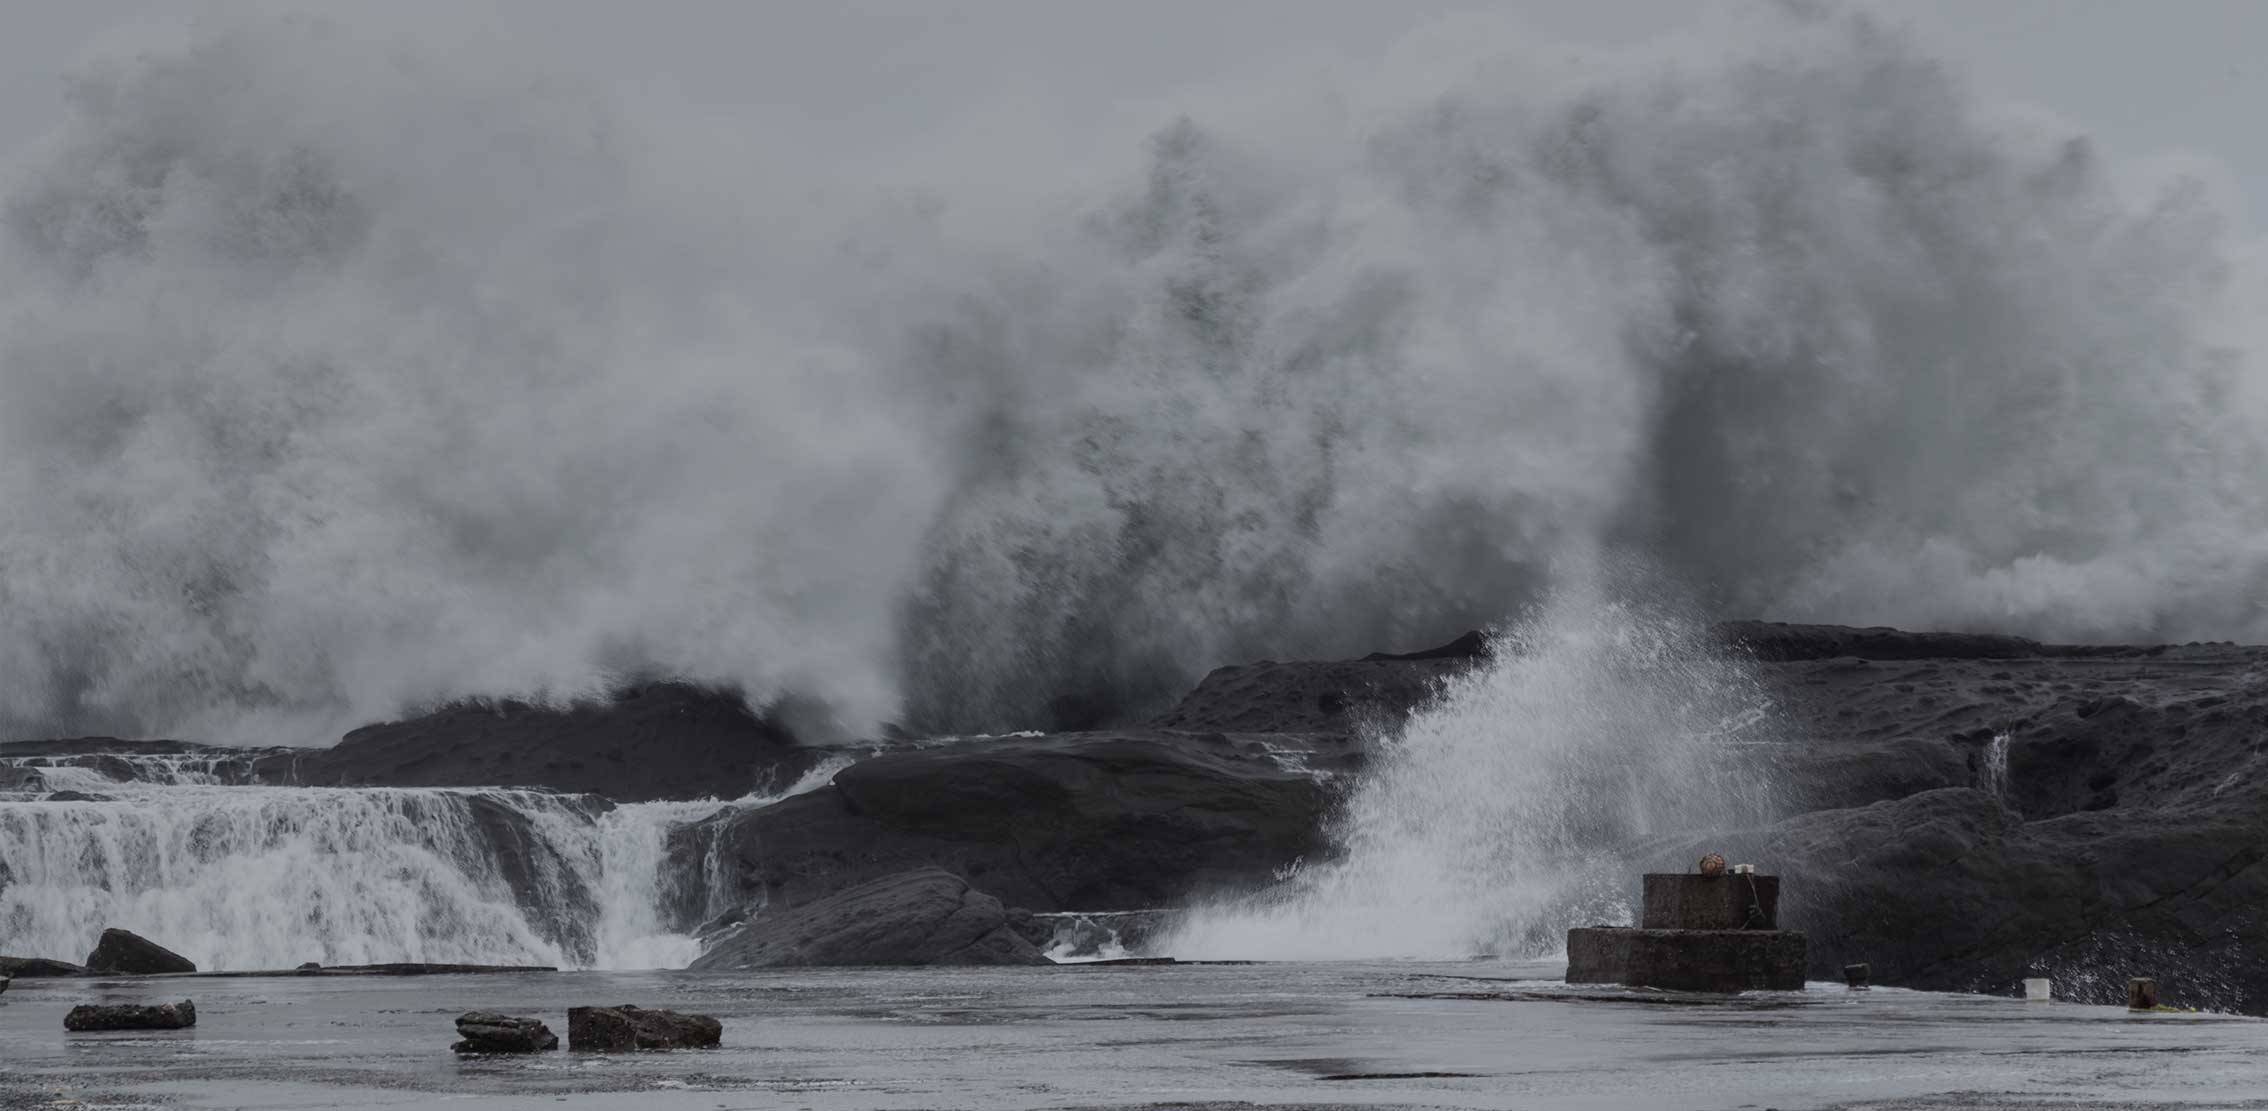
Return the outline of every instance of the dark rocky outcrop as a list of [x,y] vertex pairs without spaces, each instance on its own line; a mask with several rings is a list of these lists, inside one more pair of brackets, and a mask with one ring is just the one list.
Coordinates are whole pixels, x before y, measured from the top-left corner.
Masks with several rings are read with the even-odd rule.
[[454,1020],[460,1040],[450,1047],[459,1054],[520,1054],[550,1051],[558,1047],[558,1037],[540,1019],[481,1011],[465,1013]]
[[87,968],[67,962],[48,959],[0,956],[0,974],[18,978],[49,978],[83,976],[91,974]]
[[767,908],[693,962],[691,969],[710,970],[800,966],[919,965],[1043,965],[1052,963],[1012,928],[1006,910],[996,898],[972,888],[964,879],[941,869],[930,868],[884,877],[802,905]]
[[122,929],[105,929],[85,963],[88,970],[99,973],[155,974],[190,973],[198,970],[194,962],[139,935]]
[[[1687,870],[1704,849],[1721,848],[1787,877],[1786,924],[1811,934],[1811,976],[1832,980],[1846,963],[1869,962],[1874,983],[2000,991],[2027,975],[2050,975],[2062,996],[2116,1004],[2130,975],[2156,977],[2171,1004],[2268,1012],[2268,878],[2268,682],[2268,649],[2220,644],[2152,646],[2058,646],[2010,636],[1740,622],[1717,627],[1717,641],[1751,658],[1782,726],[1769,740],[1791,818],[1771,827],[1634,847],[1630,866]],[[1367,715],[1390,724],[1459,664],[1450,658],[1252,666],[1218,670],[1160,723],[1341,732]]]
[[1143,731],[992,739],[884,753],[839,772],[831,785],[755,810],[731,812],[680,831],[672,841],[678,868],[695,869],[720,839],[734,884],[774,906],[793,906],[869,880],[924,866],[945,867],[1010,903],[1038,911],[1142,908],[1172,904],[1203,891],[1265,884],[1282,868],[1322,847],[1319,820],[1334,790],[1310,768],[1344,760],[1353,742],[1337,737],[1245,736]]
[[[2011,992],[2026,975],[2055,978],[2059,997],[2116,1004],[2130,975],[2156,976],[2174,1004],[2262,1012],[2268,1004],[2268,860],[2268,690],[2255,677],[2268,673],[2268,650],[2216,644],[2141,648],[2034,646],[2012,655],[2013,640],[1778,625],[1782,641],[1760,673],[1793,725],[1781,768],[1798,815],[1768,828],[1673,840],[1640,854],[1653,867],[1684,867],[1701,848],[1720,848],[1786,877],[1786,923],[1811,935],[1811,976],[1831,980],[1845,963],[1870,963],[1874,983]],[[1824,655],[1856,646],[1878,658]],[[1923,644],[1946,654],[1913,656]]]
[[[1630,865],[1684,869],[1711,847],[1785,876],[1787,925],[1810,932],[1812,975],[1832,979],[1844,963],[1870,962],[1875,983],[1996,990],[2043,971],[2081,999],[2096,976],[2116,1002],[2127,969],[2156,976],[2170,1004],[2268,1009],[2268,890],[2256,847],[2268,842],[2268,650],[2227,645],[2060,646],[2008,636],[1738,622],[1717,627],[1716,642],[1752,659],[1775,729],[1757,731],[1793,815],[1773,826],[1626,846]],[[672,869],[691,880],[721,879],[770,907],[759,923],[862,884],[940,866],[1014,905],[1047,914],[1177,906],[1212,890],[1262,888],[1286,865],[1330,852],[1321,825],[1369,742],[1492,650],[1477,634],[1434,650],[1348,661],[1268,662],[1218,669],[1145,729],[896,744],[838,774],[833,785],[765,807],[724,812],[672,836]],[[818,759],[729,696],[664,684],[602,707],[462,706],[354,732],[334,750],[226,757],[179,744],[82,741],[0,745],[0,757],[80,760],[126,779],[156,754],[209,760],[262,781],[337,784],[541,786],[622,800],[731,794],[767,777],[783,783]],[[549,870],[502,805],[479,818],[514,886]],[[1011,915],[1024,940],[1056,938],[1064,921]],[[692,902],[706,882],[685,882],[680,927],[696,926],[715,909]],[[1085,947],[1107,933],[1072,924],[1070,941]]]
[[193,1001],[185,1000],[178,1003],[150,1005],[81,1005],[73,1007],[66,1015],[64,1025],[67,1031],[158,1030],[193,1028],[198,1020]]
[[767,783],[785,786],[826,756],[824,751],[798,745],[784,730],[750,712],[738,694],[663,682],[633,689],[610,702],[556,708],[512,701],[451,705],[405,721],[366,726],[348,733],[335,747],[301,755],[291,781],[314,785],[453,786],[529,786],[627,801],[738,796]]
[[1482,657],[1478,633],[1432,651],[1399,656],[1377,655],[1354,661],[1264,662],[1216,668],[1171,709],[1149,724],[1158,729],[1196,732],[1338,734],[1391,729],[1412,709],[1434,695],[1442,678],[1466,671]]
[[596,1052],[717,1047],[721,1040],[721,1023],[713,1017],[662,1010],[649,1010],[626,1004],[609,1007],[571,1007],[568,1018],[568,1043],[570,1050]]

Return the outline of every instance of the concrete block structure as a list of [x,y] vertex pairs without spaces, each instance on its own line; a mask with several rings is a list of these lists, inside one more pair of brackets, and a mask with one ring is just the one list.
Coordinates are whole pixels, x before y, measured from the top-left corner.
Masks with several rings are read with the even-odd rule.
[[1581,927],[1568,931],[1568,983],[1606,983],[1686,991],[1733,993],[1758,990],[1802,990],[1808,953],[1804,934],[1777,929],[1778,877],[1752,874],[1649,874],[1644,876],[1639,927]]

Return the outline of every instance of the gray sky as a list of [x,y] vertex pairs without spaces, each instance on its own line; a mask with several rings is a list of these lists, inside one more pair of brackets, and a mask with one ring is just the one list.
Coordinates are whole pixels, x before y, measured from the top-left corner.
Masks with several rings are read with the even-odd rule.
[[[384,7],[442,23],[472,19],[500,28],[560,67],[596,78],[635,106],[727,119],[756,115],[761,105],[797,104],[813,125],[797,141],[878,145],[1010,97],[1085,106],[1151,100],[1226,77],[1256,59],[1333,55],[1358,65],[1387,42],[1433,16],[1485,6],[1453,0],[1027,0],[740,2],[685,0],[634,5],[563,0],[409,1]],[[1922,25],[1989,95],[2032,103],[2081,126],[2115,159],[2200,154],[2227,167],[2241,193],[2239,220],[2250,234],[2268,230],[2268,147],[2258,139],[2258,108],[2268,104],[2268,4],[2249,0],[1997,0],[1906,0],[1881,9]],[[47,129],[60,108],[61,75],[84,53],[131,29],[183,24],[203,7],[150,0],[0,0],[0,153]],[[1533,0],[1510,6],[1541,32],[1573,42],[1612,44],[1669,33],[1698,19],[1690,0]]]

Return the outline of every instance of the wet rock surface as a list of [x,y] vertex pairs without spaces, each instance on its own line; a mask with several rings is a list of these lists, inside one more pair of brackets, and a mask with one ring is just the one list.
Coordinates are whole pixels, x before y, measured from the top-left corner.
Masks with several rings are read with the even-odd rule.
[[459,1054],[523,1054],[549,1051],[558,1048],[558,1037],[539,1018],[509,1015],[494,1012],[467,1012],[454,1020],[460,1039],[451,1048]]
[[65,1016],[64,1025],[66,1030],[76,1032],[126,1030],[167,1030],[195,1027],[197,1015],[193,1001],[184,1000],[180,1002],[151,1005],[103,1005],[91,1004],[75,1006]]
[[767,784],[785,786],[826,756],[826,751],[797,745],[787,732],[751,712],[738,695],[673,682],[638,687],[609,702],[559,708],[511,701],[453,705],[404,721],[367,726],[348,733],[336,746],[303,755],[289,781],[315,785],[453,786],[529,786],[627,801],[737,796]]
[[714,1017],[640,1008],[625,1004],[608,1007],[573,1007],[568,1014],[568,1043],[570,1050],[590,1052],[661,1050],[716,1047],[720,1044],[722,1024]]
[[1874,983],[2012,993],[2027,975],[2054,978],[2059,998],[2120,1002],[2129,975],[2157,975],[2171,1004],[2268,1012],[2268,868],[2268,763],[2268,649],[2227,645],[2120,647],[2035,645],[2014,639],[1773,625],[1774,646],[1760,673],[1794,728],[1781,766],[1797,815],[1772,826],[1703,839],[1675,838],[1637,854],[1644,865],[1682,868],[1700,849],[1722,849],[1784,876],[1783,924],[1811,934],[1810,977],[1833,980],[1844,963],[1870,963]]
[[1045,965],[1051,963],[1030,941],[1018,934],[999,900],[943,869],[927,868],[882,878],[802,905],[767,907],[689,966],[696,971],[807,966],[996,965]]
[[157,974],[190,973],[198,971],[194,962],[144,937],[123,929],[105,929],[84,963],[88,970],[99,973]]
[[68,962],[42,958],[0,956],[0,975],[30,979],[82,976],[90,974],[88,968]]
[[1278,870],[1323,848],[1319,820],[1338,788],[1318,770],[1348,764],[1355,742],[1335,736],[1197,734],[1152,730],[993,739],[884,753],[839,772],[830,785],[760,809],[729,813],[679,832],[671,848],[676,867],[696,868],[719,843],[738,889],[789,906],[908,869],[931,866],[949,869],[990,894],[1033,911],[1147,908],[1173,904],[1206,891],[1266,884]]
[[[2079,997],[2116,1001],[2128,973],[2156,976],[2169,1004],[2268,1009],[2268,877],[2261,865],[2268,808],[2268,650],[2228,645],[2061,646],[2004,636],[1741,622],[1718,627],[1717,642],[1753,658],[1774,729],[1761,732],[1790,817],[1767,827],[1629,845],[1627,866],[1684,869],[1711,848],[1785,876],[1784,925],[1811,934],[1811,976],[1832,980],[1844,963],[1870,962],[1877,984],[2010,990],[2023,975],[2051,974]],[[1424,652],[1341,661],[1259,663],[1219,669],[1145,728],[889,744],[814,792],[692,823],[671,836],[668,867],[690,893],[717,886],[791,909],[910,870],[942,866],[1010,905],[1041,913],[1177,907],[1215,891],[1265,888],[1284,868],[1331,852],[1321,827],[1371,742],[1489,650],[1480,636]],[[196,760],[224,781],[397,785],[509,784],[597,792],[615,800],[731,794],[759,781],[784,782],[819,759],[728,696],[665,684],[603,707],[564,710],[512,704],[461,706],[356,732],[331,751],[244,752],[162,742],[76,741],[0,744],[0,757],[79,760],[129,779],[156,757]],[[507,806],[480,818],[515,889],[558,871],[533,851]],[[715,913],[695,900],[675,909],[685,929]],[[47,961],[16,975],[72,974],[76,967]],[[1056,934],[1027,921],[1022,932],[1045,941]],[[38,769],[0,769],[30,785]]]

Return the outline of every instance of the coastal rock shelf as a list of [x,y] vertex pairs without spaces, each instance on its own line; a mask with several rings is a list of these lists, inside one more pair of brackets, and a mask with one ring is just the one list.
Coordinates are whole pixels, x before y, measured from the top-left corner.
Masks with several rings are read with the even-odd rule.
[[[256,750],[98,739],[0,743],[0,902],[93,908],[34,950],[0,937],[0,974],[72,974],[102,926],[125,925],[172,944],[204,968],[375,963],[394,957],[449,963],[575,966],[686,963],[755,904],[794,908],[905,872],[942,867],[1008,907],[1016,930],[1050,949],[1062,921],[1030,917],[1176,909],[1220,893],[1256,890],[1333,852],[1324,824],[1396,722],[1498,649],[1477,634],[1432,649],[1353,660],[1256,662],[1218,669],[1158,716],[1077,733],[880,741],[846,749],[805,747],[729,696],[671,684],[641,687],[614,703],[568,708],[469,703],[356,733],[329,750]],[[1773,724],[1750,743],[1772,767],[1781,818],[1755,827],[1658,834],[1617,846],[1622,874],[1683,866],[1709,847],[1769,862],[1789,886],[1775,919],[1807,934],[1807,978],[1839,980],[1844,964],[1868,963],[1875,984],[2012,993],[2026,976],[2052,976],[2082,1001],[2119,1002],[2128,976],[2159,977],[2169,1005],[2268,1012],[2268,849],[2268,775],[2258,773],[2268,712],[2268,649],[2230,645],[2061,646],[2002,636],[1742,622],[1716,627],[1714,643],[1744,659]],[[269,831],[346,829],[354,852],[440,869],[419,890],[464,893],[458,910],[498,915],[479,945],[386,952],[362,934],[217,959],[185,940],[239,938],[198,918],[148,922],[109,914],[105,906],[237,907],[264,897],[221,862],[166,856],[175,874],[40,875],[33,862],[68,864],[131,811],[148,846],[175,844],[182,829],[245,831],[243,853],[278,851]],[[385,799],[226,796],[195,816],[178,790],[254,791],[292,784],[397,788]],[[239,888],[151,901],[156,885],[220,882]],[[798,780],[803,794],[707,802]],[[1065,953],[1116,952],[1101,935],[1069,938]],[[332,822],[322,808],[354,805],[370,812],[360,826]],[[290,926],[304,909],[277,894],[272,917]]]

